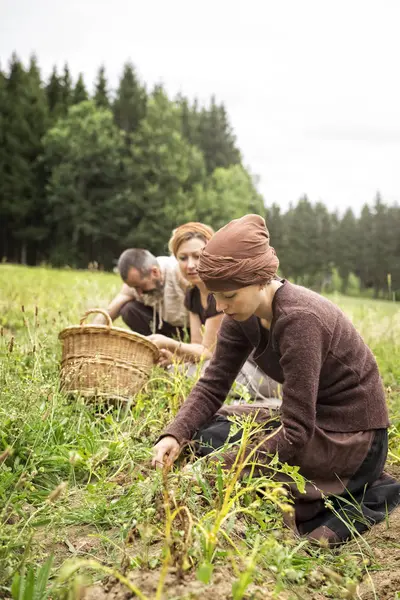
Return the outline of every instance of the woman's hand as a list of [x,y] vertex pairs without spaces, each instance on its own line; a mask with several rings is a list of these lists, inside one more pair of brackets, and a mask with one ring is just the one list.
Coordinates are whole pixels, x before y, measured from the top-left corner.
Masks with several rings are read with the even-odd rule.
[[174,342],[175,341],[170,338],[168,338],[168,337],[161,334],[153,334],[149,336],[148,335],[148,339],[160,349],[162,349],[173,350]]
[[168,467],[172,465],[178,456],[180,452],[180,446],[177,440],[172,436],[166,436],[159,441],[153,448],[153,453],[152,466],[158,468]]
[[160,352],[160,356],[158,361],[158,365],[164,368],[166,368],[172,364],[173,364],[174,354],[170,351],[165,349],[161,349]]

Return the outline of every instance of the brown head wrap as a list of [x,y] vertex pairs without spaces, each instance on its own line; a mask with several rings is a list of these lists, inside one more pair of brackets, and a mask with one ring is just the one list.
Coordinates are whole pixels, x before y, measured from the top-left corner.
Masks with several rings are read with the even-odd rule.
[[210,291],[229,291],[252,285],[268,283],[276,274],[279,264],[275,251],[269,244],[269,233],[263,218],[259,215],[251,214],[232,221],[222,228],[214,235],[201,254],[198,272],[201,278]]
[[180,245],[184,242],[194,238],[198,238],[202,239],[207,243],[211,239],[214,234],[214,230],[209,226],[199,222],[189,222],[174,229],[168,245],[170,251],[176,258]]

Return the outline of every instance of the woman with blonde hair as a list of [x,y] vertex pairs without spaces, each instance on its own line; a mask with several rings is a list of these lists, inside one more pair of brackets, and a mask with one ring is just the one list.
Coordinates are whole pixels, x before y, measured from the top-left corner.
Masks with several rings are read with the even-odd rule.
[[[198,269],[201,253],[214,234],[214,230],[208,225],[197,222],[189,222],[176,228],[173,232],[168,245],[170,251],[177,259],[182,276],[188,281],[189,285],[185,298],[185,305],[189,312],[190,320],[190,342],[187,343],[158,334],[149,337],[159,347],[161,355],[160,366],[168,366],[173,362],[174,356],[186,362],[193,363],[204,360],[203,372],[208,363],[216,346],[218,332],[224,316],[223,311],[218,311],[214,297],[210,294],[198,273]],[[244,386],[251,397],[268,403],[269,408],[279,408],[280,400],[276,397],[278,393],[278,384],[262,373],[251,360],[247,360],[240,371],[235,382]],[[194,374],[196,369],[186,368],[189,375]]]
[[216,341],[216,336],[222,320],[223,314],[218,312],[215,307],[215,302],[200,279],[197,273],[197,266],[201,252],[214,233],[213,229],[207,225],[196,222],[191,222],[181,226],[174,230],[168,246],[170,251],[176,258],[182,275],[189,285],[185,298],[185,305],[189,312],[190,342],[187,343],[158,334],[150,336],[151,341],[159,347],[161,355],[160,366],[166,366],[172,362],[174,356],[192,362],[210,358]]

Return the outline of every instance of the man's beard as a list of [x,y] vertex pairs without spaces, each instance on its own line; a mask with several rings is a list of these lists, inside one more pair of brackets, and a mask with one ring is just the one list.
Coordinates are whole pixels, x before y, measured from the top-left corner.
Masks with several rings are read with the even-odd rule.
[[142,291],[142,295],[143,295],[148,298],[152,298],[157,299],[161,297],[162,297],[163,289],[163,285],[161,281],[156,281],[155,284],[156,287],[152,290],[148,291]]

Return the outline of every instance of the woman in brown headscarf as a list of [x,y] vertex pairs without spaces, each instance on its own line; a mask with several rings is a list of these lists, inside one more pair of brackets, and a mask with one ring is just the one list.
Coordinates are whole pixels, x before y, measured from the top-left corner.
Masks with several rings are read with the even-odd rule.
[[[173,422],[162,435],[155,447],[154,466],[173,463],[185,442],[196,439],[199,455],[208,453],[208,446],[219,447],[229,438],[230,422],[226,417],[232,414],[255,412],[251,407],[222,407],[231,385],[249,354],[254,350],[254,360],[265,373],[282,384],[282,402],[280,423],[272,433],[267,423],[269,415],[258,409],[256,415],[257,422],[265,423],[265,439],[256,454],[257,464],[267,466],[272,455],[277,454],[281,462],[300,467],[300,472],[308,481],[305,494],[300,494],[296,487],[288,484],[294,499],[296,525],[298,532],[312,538],[337,543],[350,536],[346,521],[359,532],[380,521],[400,502],[400,485],[383,472],[388,443],[387,433],[388,417],[383,388],[375,358],[348,318],[332,302],[309,290],[277,278],[278,258],[269,243],[269,234],[263,219],[257,215],[248,215],[230,223],[215,234],[202,253],[198,271],[202,280],[215,297],[217,309],[226,313],[219,334],[216,350],[208,368],[192,391]],[[324,496],[330,496],[331,507],[324,504]],[[227,464],[233,460],[228,454],[225,458]]]

